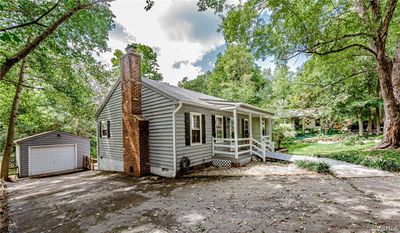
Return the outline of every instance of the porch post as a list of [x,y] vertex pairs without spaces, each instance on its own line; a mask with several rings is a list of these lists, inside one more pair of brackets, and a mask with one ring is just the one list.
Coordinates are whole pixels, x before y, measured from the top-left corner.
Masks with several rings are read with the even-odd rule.
[[234,120],[234,135],[235,151],[235,159],[238,159],[238,133],[237,126],[238,128],[237,122],[238,124],[237,119],[237,110],[235,109],[233,110]]
[[269,140],[271,143],[272,139],[272,118],[270,117],[268,117],[268,129],[269,127],[268,132]]
[[273,123],[271,115],[269,118],[268,116],[268,122],[269,130],[268,128],[269,134],[269,143],[271,146],[271,151],[274,152],[274,145],[272,141],[272,125]]
[[260,140],[259,138],[260,142],[262,142],[262,135],[263,137],[262,129],[263,125],[262,127],[262,117],[261,113],[259,117],[260,125],[259,123],[260,127]]
[[250,141],[249,139],[250,149],[250,153],[252,156],[252,137],[253,139],[252,130],[252,115],[250,111],[249,116],[249,126],[248,124],[249,128],[249,133]]

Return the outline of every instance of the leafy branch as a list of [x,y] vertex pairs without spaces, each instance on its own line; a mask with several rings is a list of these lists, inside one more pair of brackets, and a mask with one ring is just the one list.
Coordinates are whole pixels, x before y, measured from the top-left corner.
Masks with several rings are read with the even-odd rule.
[[4,32],[6,31],[15,29],[32,25],[37,25],[45,27],[47,26],[41,23],[40,24],[40,20],[47,16],[49,14],[58,6],[61,1],[62,0],[58,0],[56,4],[54,5],[49,9],[41,15],[35,19],[31,21],[26,22],[21,24],[0,29],[0,32]]

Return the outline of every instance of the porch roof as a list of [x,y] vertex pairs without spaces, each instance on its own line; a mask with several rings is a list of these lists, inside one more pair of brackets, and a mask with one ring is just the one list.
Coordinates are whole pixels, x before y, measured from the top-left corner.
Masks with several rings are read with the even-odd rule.
[[219,109],[224,110],[232,110],[236,109],[240,111],[256,113],[257,114],[263,114],[272,116],[275,114],[255,106],[248,104],[240,102],[231,101],[225,100],[211,100],[203,99],[203,101],[213,105]]

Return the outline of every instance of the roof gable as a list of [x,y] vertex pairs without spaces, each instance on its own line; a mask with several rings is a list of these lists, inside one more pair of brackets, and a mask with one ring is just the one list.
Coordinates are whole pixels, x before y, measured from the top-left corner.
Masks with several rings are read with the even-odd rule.
[[70,136],[82,138],[90,141],[90,139],[86,137],[81,136],[66,132],[58,130],[51,130],[53,131],[48,131],[36,134],[26,137],[20,139],[14,140],[14,143],[18,144],[21,143],[38,138],[43,137],[49,135],[53,133],[57,133],[66,135],[70,135]]

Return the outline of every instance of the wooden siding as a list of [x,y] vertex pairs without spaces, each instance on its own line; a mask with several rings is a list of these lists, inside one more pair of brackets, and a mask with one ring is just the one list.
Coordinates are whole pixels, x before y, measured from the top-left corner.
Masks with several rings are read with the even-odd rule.
[[173,101],[156,91],[144,85],[142,87],[142,107],[143,115],[149,122],[149,158],[151,167],[157,167],[172,170],[173,168],[173,145],[172,122],[172,114],[174,110],[174,106]]
[[[172,140],[172,114],[174,110],[173,101],[163,95],[144,85],[142,87],[142,107],[143,115],[149,122],[149,153],[150,166],[158,167],[168,169],[173,169]],[[105,158],[123,163],[123,149],[122,120],[122,110],[121,87],[119,84],[100,113],[97,122],[104,120],[110,120],[110,138],[99,138],[98,156],[102,156]]]
[[259,141],[260,141],[260,121],[259,116],[253,117],[252,115],[252,132],[253,138]]
[[[177,156],[177,169],[179,170],[180,159],[185,156],[189,158],[191,162],[191,166],[196,166],[205,163],[212,161],[212,124],[211,115],[219,115],[227,117],[232,117],[233,121],[233,115],[231,112],[214,110],[188,105],[183,105],[183,106],[176,115],[176,134]],[[206,120],[206,143],[199,145],[194,145],[186,146],[185,141],[185,128],[184,113],[188,112],[195,112],[200,113],[205,115]],[[238,122],[246,116],[238,114]],[[227,138],[229,138],[229,134],[228,125],[226,125],[227,129]],[[239,139],[241,134],[239,132]]]
[[[219,115],[227,117],[231,117],[233,122],[233,113],[225,111],[211,110],[210,109],[187,105],[184,105],[181,109],[176,115],[176,130],[177,156],[177,169],[179,169],[179,162],[181,158],[185,156],[189,158],[191,162],[191,166],[196,166],[205,163],[212,161],[212,145],[211,140],[212,136],[212,132],[211,115]],[[206,120],[206,143],[201,145],[185,146],[185,134],[184,113],[187,112],[195,112],[205,114]],[[252,121],[253,137],[259,139],[260,137],[260,133],[259,116],[253,116]],[[238,138],[242,138],[242,129],[241,125],[242,119],[248,119],[248,116],[239,113],[237,114],[238,126]],[[229,129],[227,124],[226,126],[227,138],[229,138]]]
[[[18,143],[19,150],[19,160],[19,165],[18,163],[20,173],[20,177],[25,177],[29,176],[29,157],[28,155],[30,146],[59,145],[57,144],[77,144],[77,168],[83,168],[83,156],[86,156],[90,154],[90,140],[78,136],[74,136],[69,134],[63,134],[65,133],[55,131],[45,135],[31,138],[31,139]],[[61,133],[61,136],[56,136]]]
[[121,87],[120,82],[104,106],[97,119],[97,127],[99,127],[99,121],[110,121],[110,138],[104,137],[99,137],[99,132],[97,136],[98,148],[97,156],[99,160],[99,169],[101,169],[101,162],[103,162],[102,158],[107,159],[115,160],[119,163],[123,164],[123,151],[122,118],[122,110]]

